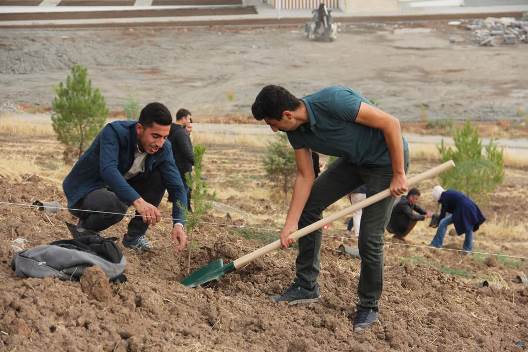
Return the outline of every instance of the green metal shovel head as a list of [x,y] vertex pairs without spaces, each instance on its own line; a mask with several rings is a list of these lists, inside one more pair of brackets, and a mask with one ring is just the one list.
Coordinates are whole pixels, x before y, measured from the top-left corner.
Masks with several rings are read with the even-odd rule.
[[223,259],[218,259],[209,263],[205,266],[197,270],[192,273],[187,277],[180,281],[181,284],[188,287],[196,287],[211,281],[218,280],[225,274],[235,270],[234,263],[235,262],[231,262],[225,265],[224,264]]

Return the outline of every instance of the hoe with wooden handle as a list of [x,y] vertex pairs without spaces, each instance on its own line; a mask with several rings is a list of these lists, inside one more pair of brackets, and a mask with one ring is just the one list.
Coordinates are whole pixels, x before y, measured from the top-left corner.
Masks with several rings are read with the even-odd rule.
[[[195,271],[181,281],[182,284],[189,287],[195,287],[211,281],[218,280],[225,274],[243,267],[252,261],[272,251],[281,248],[280,239],[269,244],[239,258],[225,265],[223,259],[216,259],[205,266]],[[348,215],[359,209],[362,209],[383,199],[390,196],[390,190],[387,189],[349,207],[320,220],[291,234],[290,238],[296,240],[310,233],[323,227],[323,226]],[[408,180],[408,187],[412,186],[424,180],[434,177],[443,172],[455,166],[454,162],[450,160],[440,165],[413,177]]]

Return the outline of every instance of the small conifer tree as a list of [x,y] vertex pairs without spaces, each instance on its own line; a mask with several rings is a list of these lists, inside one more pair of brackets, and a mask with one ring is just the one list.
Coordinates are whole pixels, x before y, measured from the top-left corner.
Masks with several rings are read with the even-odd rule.
[[52,115],[52,125],[59,141],[66,145],[67,148],[72,148],[76,150],[77,157],[80,157],[86,148],[104,125],[108,114],[108,110],[104,98],[98,89],[93,89],[87,73],[87,69],[80,65],[74,65],[70,73],[65,82],[61,82],[55,89],[56,95],[52,103],[53,114]]
[[456,189],[465,193],[476,200],[485,201],[490,193],[494,191],[498,185],[502,184],[504,177],[504,171],[503,150],[491,140],[485,147],[479,137],[477,129],[475,129],[468,120],[462,129],[456,131],[454,135],[454,148],[446,146],[443,140],[438,148],[442,161],[452,160],[457,164],[455,168],[440,175],[441,182],[444,187]]

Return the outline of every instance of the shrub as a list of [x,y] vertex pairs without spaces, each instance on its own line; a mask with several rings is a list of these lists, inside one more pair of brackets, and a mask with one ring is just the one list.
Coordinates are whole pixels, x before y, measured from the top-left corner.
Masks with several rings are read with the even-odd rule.
[[79,65],[74,65],[65,83],[61,82],[55,89],[56,95],[52,103],[53,114],[52,115],[52,125],[59,141],[66,145],[68,149],[75,150],[78,158],[104,125],[108,114],[108,110],[104,98],[98,89],[92,89],[91,81],[88,78],[87,69]]
[[124,107],[123,105],[123,110],[128,121],[129,120],[135,120],[139,119],[139,117],[141,109],[139,102],[135,99],[131,97],[129,97],[125,103]]
[[479,137],[477,129],[475,129],[468,120],[462,129],[456,131],[453,138],[455,144],[454,148],[446,147],[443,140],[438,148],[442,161],[446,161],[451,159],[457,164],[455,168],[445,173],[441,174],[440,178],[443,186],[461,191],[473,198],[478,200],[485,201],[490,193],[495,190],[497,186],[501,184],[504,178],[504,170],[503,151],[492,140],[484,147]]
[[270,180],[274,188],[281,190],[284,196],[284,202],[287,203],[287,195],[295,174],[296,170],[295,152],[290,146],[285,133],[279,133],[273,142],[268,143],[266,153],[264,157],[263,162],[267,178]]

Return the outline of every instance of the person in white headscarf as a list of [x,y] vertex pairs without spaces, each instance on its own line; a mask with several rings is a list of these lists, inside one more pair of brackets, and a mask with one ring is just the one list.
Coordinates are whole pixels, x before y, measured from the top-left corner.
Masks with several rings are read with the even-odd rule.
[[432,191],[432,195],[435,200],[442,205],[437,232],[430,245],[439,248],[443,247],[443,242],[447,228],[449,224],[454,224],[456,231],[458,235],[465,234],[465,238],[463,246],[463,250],[468,253],[472,251],[473,247],[473,232],[478,230],[479,226],[486,220],[484,216],[476,204],[468,197],[462,193],[451,189],[445,190],[437,184]]

